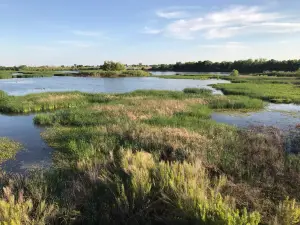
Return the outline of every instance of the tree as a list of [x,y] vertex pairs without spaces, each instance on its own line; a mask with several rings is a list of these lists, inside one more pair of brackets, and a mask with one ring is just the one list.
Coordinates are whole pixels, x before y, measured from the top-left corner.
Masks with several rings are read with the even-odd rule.
[[124,67],[126,66],[118,62],[109,61],[105,61],[102,67],[103,70],[108,71],[119,71],[127,69]]
[[239,76],[239,71],[235,69],[234,68],[230,75],[235,77]]

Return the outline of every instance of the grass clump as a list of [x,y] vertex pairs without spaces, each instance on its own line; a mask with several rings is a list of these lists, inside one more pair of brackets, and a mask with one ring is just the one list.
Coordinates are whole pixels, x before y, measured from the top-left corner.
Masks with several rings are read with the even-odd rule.
[[0,103],[0,112],[5,113],[23,113],[36,112],[52,110],[63,108],[70,108],[74,107],[81,106],[88,103],[86,95],[82,93],[78,92],[67,92],[65,93],[49,93],[31,94],[24,96],[6,96]]
[[222,90],[224,94],[239,95],[245,95],[253,98],[257,98],[268,101],[272,102],[281,103],[300,103],[300,90],[298,86],[291,84],[265,84],[243,83],[235,83],[233,84],[217,84],[212,86],[216,88]]
[[212,98],[209,102],[209,106],[213,109],[224,109],[233,110],[242,109],[253,110],[262,109],[265,105],[263,101],[259,99],[255,99],[245,96],[225,96],[227,97],[221,96],[217,96],[219,97]]
[[13,158],[16,154],[21,148],[22,147],[21,144],[18,143],[7,138],[0,137],[0,162],[2,162],[9,159]]
[[186,88],[182,91],[187,94],[205,94],[210,95],[212,94],[212,90],[208,89],[196,88]]
[[201,80],[218,79],[223,78],[223,76],[218,75],[204,74],[202,75],[166,75],[154,76],[156,77],[166,79],[190,79]]

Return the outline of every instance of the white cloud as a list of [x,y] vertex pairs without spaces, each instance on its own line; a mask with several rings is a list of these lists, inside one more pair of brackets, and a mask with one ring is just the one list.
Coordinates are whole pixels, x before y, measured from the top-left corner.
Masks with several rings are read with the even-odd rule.
[[150,34],[158,34],[162,32],[162,30],[150,28],[149,27],[145,27],[143,31],[143,33]]
[[72,33],[76,35],[82,36],[86,36],[97,37],[104,35],[100,32],[96,31],[77,30],[73,30]]
[[295,18],[291,19],[293,17],[275,12],[269,12],[263,8],[255,6],[232,6],[221,10],[205,13],[197,17],[186,19],[182,18],[171,22],[158,33],[162,33],[167,36],[182,39],[192,39],[197,37],[200,35],[208,39],[223,38],[227,38],[239,35],[245,34],[288,33],[300,32],[300,22],[295,21]]
[[167,19],[170,19],[183,18],[187,16],[188,16],[187,12],[183,11],[164,11],[158,10],[160,11],[156,11],[156,15],[159,17]]

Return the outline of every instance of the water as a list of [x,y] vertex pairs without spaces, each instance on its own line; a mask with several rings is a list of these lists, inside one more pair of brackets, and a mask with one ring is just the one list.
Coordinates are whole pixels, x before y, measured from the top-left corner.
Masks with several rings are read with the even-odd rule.
[[9,116],[0,114],[0,137],[7,137],[19,142],[24,146],[23,150],[17,153],[16,157],[1,164],[1,168],[9,172],[20,172],[22,173],[29,169],[37,168],[49,167],[51,164],[51,156],[52,150],[43,140],[40,135],[42,128],[34,127],[33,120],[34,115],[16,116]]
[[300,105],[288,104],[270,104],[263,110],[258,112],[244,113],[213,113],[212,119],[218,122],[225,123],[236,126],[241,127],[246,127],[256,125],[274,126],[279,128],[282,130],[288,130],[292,128],[295,128],[296,124],[300,124]]
[[212,90],[216,93],[221,94],[222,92],[214,89],[208,85],[219,83],[229,83],[229,81],[213,79],[207,80],[194,80],[162,79],[153,77],[133,78],[96,78],[74,77],[48,77],[44,78],[20,78],[0,80],[0,89],[6,92],[10,95],[24,95],[32,93],[50,92],[69,91],[79,91],[93,93],[101,92],[110,93],[119,93],[130,92],[139,89],[175,90],[181,90],[187,87],[207,88]]
[[166,71],[151,71],[150,73],[153,75],[157,76],[166,75],[178,75],[176,74],[181,75],[205,75],[209,74],[214,75],[220,75],[229,76],[230,74],[231,73],[217,72],[182,72]]

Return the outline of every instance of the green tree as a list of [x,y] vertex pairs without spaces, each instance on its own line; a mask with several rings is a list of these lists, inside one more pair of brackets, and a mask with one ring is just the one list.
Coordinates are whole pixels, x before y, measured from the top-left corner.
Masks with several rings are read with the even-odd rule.
[[230,75],[233,76],[237,77],[238,75],[239,77],[239,71],[235,69],[234,68]]
[[102,67],[103,70],[108,71],[121,71],[127,69],[124,67],[126,66],[118,62],[109,61],[105,61]]

